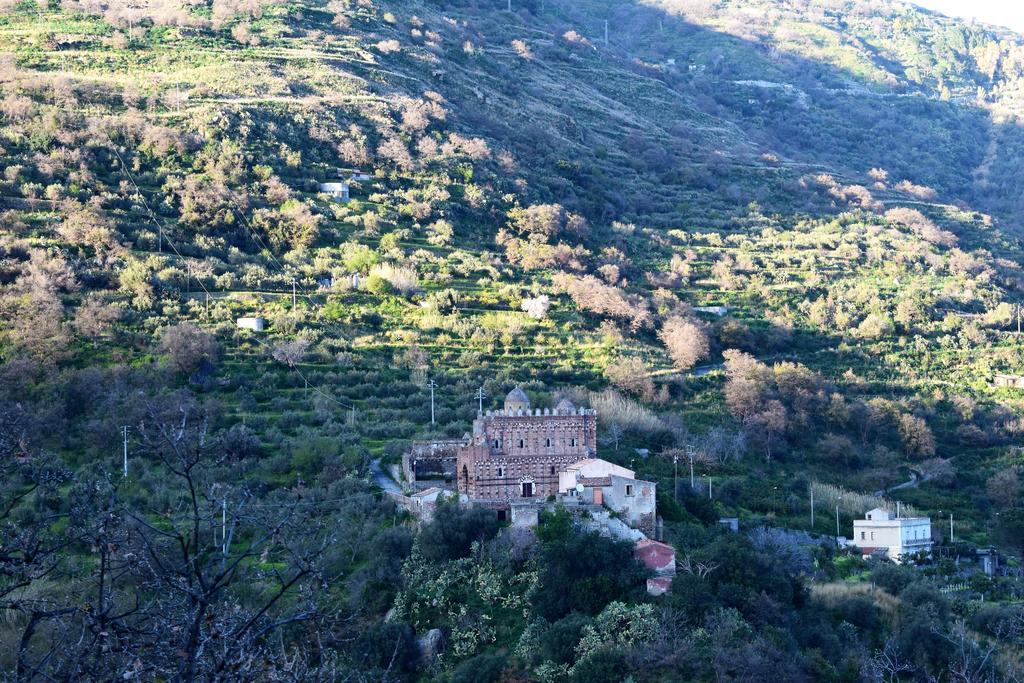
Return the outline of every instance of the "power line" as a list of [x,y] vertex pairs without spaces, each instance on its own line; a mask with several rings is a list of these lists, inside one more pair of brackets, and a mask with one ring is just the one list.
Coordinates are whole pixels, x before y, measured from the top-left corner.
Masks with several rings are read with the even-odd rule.
[[[344,402],[312,385],[312,390],[339,405],[352,411],[352,423],[354,426],[354,418],[356,406],[352,403],[348,403]],[[308,387],[309,381],[305,374],[296,366],[290,365],[288,367],[300,377]],[[253,340],[254,341],[267,349],[272,351],[271,347],[265,342],[254,337]]]
[[[159,243],[158,249],[162,250],[162,242],[164,238],[164,226],[158,219],[155,213],[150,206],[134,177],[129,170],[122,156],[118,150],[116,145],[111,140],[111,148],[117,157],[122,169],[135,188],[137,196],[140,198],[151,219],[158,228],[159,234]],[[178,249],[170,237],[166,237],[167,244],[181,260],[187,264],[187,260]],[[210,292],[200,278],[196,277],[197,282],[206,294],[208,303]]]

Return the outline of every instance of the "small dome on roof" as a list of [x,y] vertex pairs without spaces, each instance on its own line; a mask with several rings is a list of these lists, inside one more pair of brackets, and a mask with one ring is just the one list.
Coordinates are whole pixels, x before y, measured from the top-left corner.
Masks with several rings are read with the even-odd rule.
[[568,398],[564,398],[560,400],[556,406],[556,410],[560,413],[569,413],[575,410],[575,405]]
[[528,410],[530,407],[530,399],[521,388],[517,387],[508,393],[505,399],[504,406],[505,410],[509,411]]

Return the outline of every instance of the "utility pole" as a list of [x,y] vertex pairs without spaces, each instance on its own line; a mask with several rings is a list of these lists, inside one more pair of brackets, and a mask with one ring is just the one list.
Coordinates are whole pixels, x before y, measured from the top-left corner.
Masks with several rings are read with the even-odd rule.
[[839,509],[838,504],[835,509],[836,513],[836,534],[837,540],[840,535]]
[[609,42],[609,24],[607,18],[604,22],[604,42],[607,49]]
[[710,474],[708,476],[708,482],[709,500],[713,500],[712,483],[712,478]]
[[678,453],[674,454],[673,453],[674,474],[674,488],[673,490],[674,498],[678,499]]
[[162,227],[162,223],[158,223],[158,253],[162,253],[163,231]]
[[435,389],[437,386],[436,382],[432,379],[427,382],[427,387],[430,391],[431,411],[431,424],[435,424]]
[[511,0],[507,0],[507,11],[511,13],[512,11],[512,4]]
[[209,311],[209,292],[206,292],[205,297],[205,311],[208,315]]
[[950,543],[954,542],[954,537],[953,514],[954,513],[950,512],[950,517],[949,521],[950,525]]
[[350,419],[350,426],[355,426],[356,408],[354,404],[351,406]]
[[692,445],[687,445],[687,451],[689,460],[690,474],[690,482],[691,490],[693,490],[695,486],[693,465],[694,449]]
[[123,477],[128,477],[128,426],[122,426],[123,438]]
[[190,283],[191,279],[191,268],[190,264],[186,262],[186,294],[190,295],[191,291],[191,287]]
[[226,535],[226,497],[222,501],[222,555],[226,557],[228,547]]
[[478,415],[483,415],[482,401],[487,396],[482,385],[477,391],[474,397],[478,400]]
[[292,284],[292,308],[293,313],[296,307],[296,281],[293,277]]

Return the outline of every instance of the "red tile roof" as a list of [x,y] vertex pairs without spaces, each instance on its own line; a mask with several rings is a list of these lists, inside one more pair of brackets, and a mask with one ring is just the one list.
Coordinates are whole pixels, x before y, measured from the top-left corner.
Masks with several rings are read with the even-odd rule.
[[634,549],[634,556],[648,567],[658,573],[675,574],[675,551],[673,547],[664,543],[648,539],[644,539],[636,542]]

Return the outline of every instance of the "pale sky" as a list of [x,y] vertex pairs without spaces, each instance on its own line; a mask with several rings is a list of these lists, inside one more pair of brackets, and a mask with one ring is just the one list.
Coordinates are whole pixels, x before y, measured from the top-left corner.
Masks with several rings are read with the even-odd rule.
[[975,18],[980,22],[1007,27],[1019,33],[1024,34],[1024,0],[911,0],[914,4],[952,16],[968,19]]

